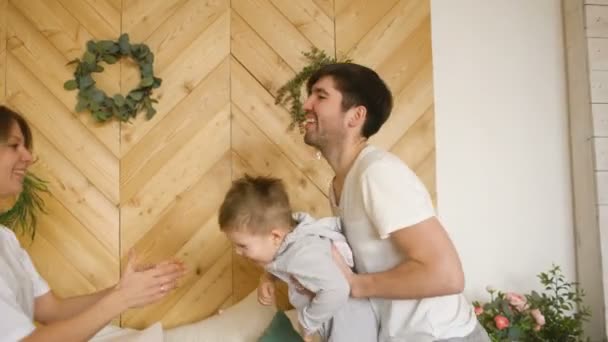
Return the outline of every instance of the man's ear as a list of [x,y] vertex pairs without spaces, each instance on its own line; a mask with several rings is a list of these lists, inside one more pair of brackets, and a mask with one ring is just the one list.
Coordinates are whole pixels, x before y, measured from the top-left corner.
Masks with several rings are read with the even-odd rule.
[[348,126],[351,127],[362,127],[365,121],[367,115],[367,111],[366,107],[362,105],[358,105],[351,108],[352,113],[348,121]]

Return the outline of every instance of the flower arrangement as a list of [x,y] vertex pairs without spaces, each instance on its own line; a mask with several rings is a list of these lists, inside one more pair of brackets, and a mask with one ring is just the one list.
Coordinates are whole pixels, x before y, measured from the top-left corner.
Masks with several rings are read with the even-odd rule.
[[549,341],[554,342],[585,341],[582,324],[590,318],[590,310],[582,305],[584,291],[578,288],[576,283],[566,281],[559,266],[554,266],[547,272],[540,273],[538,277],[546,292],[540,294],[536,291],[523,295],[510,292],[504,293],[491,287],[486,288],[490,295],[490,301],[486,303],[474,302],[474,309],[479,321],[486,330],[493,342],[514,341]]

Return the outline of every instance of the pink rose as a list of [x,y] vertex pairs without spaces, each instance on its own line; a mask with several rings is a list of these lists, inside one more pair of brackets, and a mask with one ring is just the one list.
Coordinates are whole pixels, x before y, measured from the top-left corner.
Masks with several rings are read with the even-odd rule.
[[534,309],[530,311],[530,313],[536,322],[539,327],[544,325],[545,323],[545,318],[542,314],[539,309]]
[[501,315],[498,315],[494,317],[494,321],[496,326],[498,330],[502,330],[508,327],[509,327],[510,322],[509,321],[507,318]]
[[482,307],[480,306],[476,306],[475,308],[474,306],[474,311],[476,315],[477,316],[481,315],[484,311]]
[[505,295],[506,300],[518,311],[521,312],[527,309],[527,301],[525,297],[519,294],[510,292]]

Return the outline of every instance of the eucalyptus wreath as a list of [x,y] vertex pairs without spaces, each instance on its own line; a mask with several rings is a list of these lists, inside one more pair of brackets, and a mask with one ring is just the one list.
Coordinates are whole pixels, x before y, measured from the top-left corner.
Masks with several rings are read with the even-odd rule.
[[12,208],[7,211],[0,214],[0,223],[10,229],[18,233],[29,234],[33,241],[36,232],[37,216],[40,212],[46,213],[44,202],[40,195],[44,192],[49,193],[47,185],[48,183],[30,172],[27,172],[23,182],[23,189]]
[[[69,90],[78,89],[76,112],[89,111],[97,121],[104,122],[114,117],[122,121],[127,121],[131,118],[135,118],[137,113],[145,108],[147,119],[151,119],[156,112],[152,104],[158,101],[151,98],[153,89],[160,87],[162,80],[154,75],[153,69],[154,55],[146,44],[130,44],[128,34],[122,34],[117,41],[105,40],[96,41],[90,40],[86,43],[86,50],[81,59],[77,58],[67,64],[76,64],[76,69],[74,73],[74,79],[69,80],[64,83],[64,89]],[[137,88],[129,91],[127,95],[117,94],[110,97],[102,90],[97,88],[91,73],[100,73],[105,70],[99,63],[103,61],[112,65],[124,57],[130,57],[138,64],[141,78]]]
[[303,85],[306,83],[310,76],[322,67],[326,65],[341,62],[347,63],[353,61],[348,58],[337,58],[328,56],[326,52],[313,46],[309,52],[302,52],[308,62],[306,66],[299,71],[278,90],[275,100],[275,104],[287,107],[292,120],[289,126],[290,130],[297,126],[301,126],[305,120],[305,115],[301,98]]

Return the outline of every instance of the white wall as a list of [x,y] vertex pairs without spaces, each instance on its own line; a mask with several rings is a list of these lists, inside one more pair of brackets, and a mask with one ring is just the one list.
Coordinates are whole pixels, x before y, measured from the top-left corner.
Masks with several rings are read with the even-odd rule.
[[466,294],[470,299],[486,299],[485,286],[489,284],[505,290],[528,291],[541,288],[535,275],[556,263],[560,265],[568,279],[575,281],[573,221],[568,138],[567,103],[561,9],[559,0],[432,0],[432,31],[435,80],[438,213],[451,235],[461,255],[467,279]]

